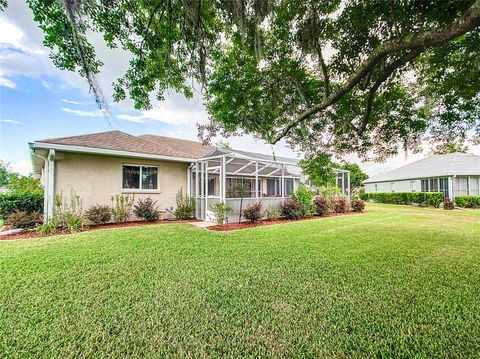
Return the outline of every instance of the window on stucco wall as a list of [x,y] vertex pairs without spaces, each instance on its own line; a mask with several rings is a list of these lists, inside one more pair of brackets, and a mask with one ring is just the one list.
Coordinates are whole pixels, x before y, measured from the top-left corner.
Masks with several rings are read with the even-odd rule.
[[154,166],[127,165],[126,165],[122,165],[122,189],[154,190],[158,189],[158,168]]

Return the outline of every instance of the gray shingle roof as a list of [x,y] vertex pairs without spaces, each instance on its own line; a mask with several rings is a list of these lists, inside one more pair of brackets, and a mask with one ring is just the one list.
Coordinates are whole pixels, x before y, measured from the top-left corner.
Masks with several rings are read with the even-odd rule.
[[453,176],[453,175],[462,176],[473,175],[480,176],[480,156],[478,155],[459,153],[453,153],[442,155],[432,155],[420,160],[390,171],[378,174],[364,181],[364,183],[370,183],[412,179],[432,177]]

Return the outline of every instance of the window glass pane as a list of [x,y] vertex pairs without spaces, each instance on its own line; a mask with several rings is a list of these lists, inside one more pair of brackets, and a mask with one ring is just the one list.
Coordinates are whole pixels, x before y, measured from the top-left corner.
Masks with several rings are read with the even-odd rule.
[[157,189],[157,168],[155,167],[149,167],[143,166],[142,169],[142,189]]
[[293,191],[293,179],[285,179],[285,194],[286,196],[290,196]]
[[208,181],[208,195],[210,196],[214,196],[215,194],[215,178],[209,178]]
[[123,166],[123,170],[122,185],[124,189],[139,189],[140,175],[140,167],[138,166]]
[[268,178],[267,181],[267,195],[270,196],[275,196],[279,194],[279,179],[277,178]]

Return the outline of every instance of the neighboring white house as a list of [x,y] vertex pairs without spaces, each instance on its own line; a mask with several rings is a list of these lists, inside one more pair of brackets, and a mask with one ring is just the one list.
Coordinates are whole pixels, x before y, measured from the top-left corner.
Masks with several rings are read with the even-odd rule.
[[420,160],[388,172],[381,173],[370,178],[364,181],[366,193],[385,192],[443,192],[446,197],[453,199],[457,196],[464,195],[480,195],[480,156],[471,154],[456,153],[441,155],[432,155]]

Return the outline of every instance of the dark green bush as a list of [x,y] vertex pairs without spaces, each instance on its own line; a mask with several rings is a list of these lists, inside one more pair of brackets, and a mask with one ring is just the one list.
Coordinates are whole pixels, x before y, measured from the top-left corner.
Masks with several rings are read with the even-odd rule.
[[187,195],[183,196],[182,189],[176,194],[176,205],[175,216],[179,219],[188,220],[186,219],[191,219],[195,217],[195,210],[196,206],[195,204],[195,200]]
[[86,211],[85,216],[88,220],[95,224],[103,224],[107,223],[111,220],[112,214],[112,209],[110,206],[106,205],[102,205],[96,204],[97,205],[93,205]]
[[444,197],[443,193],[439,192],[406,192],[384,193],[378,192],[380,193],[365,193],[360,197],[365,200],[370,200],[374,202],[384,203],[389,204],[416,204],[422,206],[432,206],[437,207],[444,201]]
[[467,208],[480,208],[480,196],[458,196],[455,198],[455,202],[457,206]]
[[6,222],[6,224],[10,225],[14,229],[18,228],[22,228],[27,229],[35,227],[43,222],[43,214],[39,212],[30,212],[16,210],[8,215]]
[[142,220],[149,221],[153,222],[158,220],[160,214],[156,206],[156,201],[154,201],[150,198],[143,199],[139,199],[136,205],[134,205],[134,209],[133,211],[136,216]]
[[36,212],[43,213],[43,202],[44,198],[42,193],[8,193],[6,194],[0,194],[0,219],[6,220],[9,215],[10,214],[16,211],[21,211],[29,213]]
[[282,203],[281,208],[281,217],[285,218],[286,219],[292,219],[294,220],[302,218],[302,206],[298,201],[293,199],[289,199]]
[[256,222],[261,219],[262,215],[262,204],[260,203],[251,203],[244,209],[243,210],[243,216],[247,221],[252,223]]

